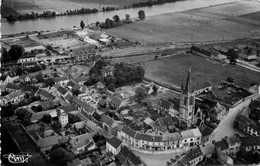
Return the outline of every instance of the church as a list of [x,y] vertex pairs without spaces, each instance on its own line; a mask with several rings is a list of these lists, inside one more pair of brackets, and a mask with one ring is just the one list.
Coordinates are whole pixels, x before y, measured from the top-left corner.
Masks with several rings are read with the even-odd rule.
[[194,93],[194,87],[192,84],[191,72],[191,68],[189,68],[185,84],[183,83],[182,82],[180,95],[179,99],[172,100],[170,101],[174,101],[170,104],[174,106],[170,107],[167,108],[169,114],[174,117],[177,117],[179,120],[179,126],[184,127],[184,128],[188,127],[188,128],[195,124],[196,124],[199,119],[202,120],[202,112],[200,108],[196,108],[195,105],[195,97],[196,93]]

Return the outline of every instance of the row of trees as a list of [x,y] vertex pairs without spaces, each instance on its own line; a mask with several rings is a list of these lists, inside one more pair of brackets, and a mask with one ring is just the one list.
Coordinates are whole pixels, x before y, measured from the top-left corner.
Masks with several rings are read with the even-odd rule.
[[[84,14],[97,13],[98,11],[98,9],[94,8],[95,9],[84,8],[80,8],[82,9],[68,10],[63,13],[57,13],[54,11],[45,11],[42,13],[32,12],[29,14],[23,14],[18,16],[10,15],[6,17],[5,17],[8,21],[12,22],[11,21],[23,20],[32,19],[48,17],[62,16],[69,15]],[[110,9],[111,8],[108,8],[108,12]],[[106,8],[105,9],[106,11]]]
[[170,2],[176,2],[181,0],[149,0],[145,2],[141,2],[135,3],[131,6],[134,8],[141,7],[148,7],[146,6],[150,7],[154,5],[167,3]]

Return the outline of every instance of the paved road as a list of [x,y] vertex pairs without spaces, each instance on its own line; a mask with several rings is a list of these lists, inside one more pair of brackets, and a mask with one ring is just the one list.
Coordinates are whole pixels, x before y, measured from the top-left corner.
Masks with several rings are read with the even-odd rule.
[[240,112],[246,107],[250,104],[251,100],[251,99],[255,99],[260,96],[259,94],[257,97],[254,97],[250,98],[242,103],[233,108],[230,109],[228,115],[222,120],[218,126],[214,131],[212,134],[210,139],[209,140],[210,143],[213,140],[218,141],[222,139],[222,138],[226,136],[230,136],[236,134],[236,133],[241,134],[235,130],[233,126],[234,121],[238,113]]

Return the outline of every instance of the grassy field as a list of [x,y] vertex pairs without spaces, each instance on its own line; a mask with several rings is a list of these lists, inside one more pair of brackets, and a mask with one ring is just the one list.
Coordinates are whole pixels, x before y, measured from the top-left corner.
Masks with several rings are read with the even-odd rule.
[[253,20],[260,21],[260,11],[258,12],[251,13],[249,14],[242,15],[239,17],[241,17]]
[[189,67],[193,68],[192,69],[192,73],[193,85],[204,82],[209,81],[213,84],[213,88],[217,87],[221,80],[226,80],[228,76],[233,78],[236,80],[245,80],[250,82],[254,82],[260,84],[260,74],[244,68],[237,66],[224,66],[216,62],[211,61],[201,57],[190,54],[181,54],[183,55],[178,55],[167,58],[146,62],[145,63],[145,71],[146,69],[145,77],[146,77],[155,81],[170,85],[175,85],[180,86],[183,80],[185,81]]
[[129,39],[135,41],[150,43],[175,42],[205,41],[222,40],[223,38],[226,40],[231,40],[239,38],[246,38],[250,37],[252,31],[259,28],[260,26],[249,24],[243,20],[237,21],[233,21],[224,19],[233,15],[234,17],[258,11],[260,8],[260,3],[255,1],[248,1],[244,2],[239,2],[227,4],[218,5],[179,13],[173,13],[153,16],[146,19],[146,20],[137,22],[123,26],[106,30],[107,33],[116,36]]

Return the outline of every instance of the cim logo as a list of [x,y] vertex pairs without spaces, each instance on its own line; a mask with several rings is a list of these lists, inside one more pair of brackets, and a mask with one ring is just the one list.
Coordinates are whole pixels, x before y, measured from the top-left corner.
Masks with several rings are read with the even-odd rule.
[[30,153],[26,153],[21,155],[16,155],[12,153],[8,154],[3,155],[3,157],[7,158],[10,163],[16,164],[23,163],[27,163],[29,158],[33,156],[28,154]]

